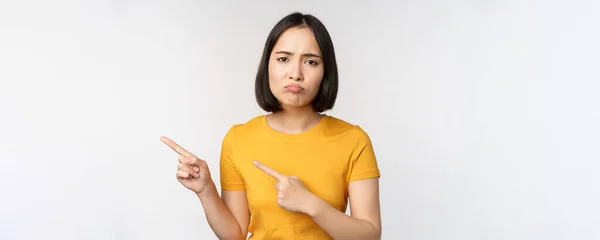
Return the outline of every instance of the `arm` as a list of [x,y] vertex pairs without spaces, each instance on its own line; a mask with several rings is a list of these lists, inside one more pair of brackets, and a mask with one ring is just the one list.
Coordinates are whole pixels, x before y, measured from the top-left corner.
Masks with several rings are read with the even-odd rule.
[[[161,137],[161,140],[175,151],[180,154],[178,158],[179,162],[177,173],[177,179],[187,188],[195,192],[200,200],[210,227],[219,239],[231,239],[233,240],[246,239],[249,216],[247,199],[245,191],[223,191],[223,200],[219,196],[214,183],[211,178],[207,163],[186,150],[173,141],[166,137]],[[220,169],[226,173],[225,169]],[[235,176],[230,179],[235,179]],[[239,189],[241,187],[235,186]]]
[[205,194],[197,194],[202,203],[208,223],[218,239],[225,240],[238,240],[247,238],[250,216],[246,192],[243,187],[243,181],[235,167],[232,158],[232,146],[232,132],[234,128],[233,126],[225,136],[222,143],[220,162],[221,197],[220,198],[215,185],[212,181]]
[[246,239],[247,235],[247,229],[249,221],[249,216],[246,193],[245,191],[222,191],[222,198],[220,198],[216,189],[216,187],[213,183],[208,186],[206,190],[197,194],[202,204],[209,225],[218,238],[222,240],[235,240]]
[[[323,200],[309,191],[301,181],[297,177],[284,175],[272,169],[257,161],[253,164],[264,172],[277,180],[276,186],[277,190],[277,201],[280,206],[285,209],[294,212],[302,212],[312,217],[314,221],[324,229],[329,235],[335,239],[350,240],[354,239],[367,240],[377,240],[381,239],[381,224],[379,194],[379,177],[373,177],[362,179],[355,177],[356,180],[350,182],[348,186],[351,210],[351,217],[333,207]],[[371,176],[376,176],[372,172]]]
[[356,239],[381,239],[381,221],[379,195],[379,183],[378,178],[372,178],[368,179],[350,182],[349,187],[349,192],[351,216],[349,216],[328,204],[324,201],[317,197],[309,214],[314,220],[319,225],[331,236],[335,239],[347,240]]

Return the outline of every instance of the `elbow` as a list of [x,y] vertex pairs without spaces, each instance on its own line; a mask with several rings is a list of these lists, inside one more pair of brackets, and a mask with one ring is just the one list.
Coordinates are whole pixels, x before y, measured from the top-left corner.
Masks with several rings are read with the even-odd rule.
[[382,231],[381,227],[369,222],[367,222],[368,228],[366,226],[361,230],[361,234],[357,234],[350,239],[370,240],[381,240],[382,238]]
[[247,239],[247,232],[246,235],[243,231],[238,234],[240,235],[238,235],[234,238],[232,239],[237,240],[243,240]]
[[[222,236],[217,235],[217,238],[221,240],[245,240],[246,238],[246,236],[244,236],[244,233],[240,231],[231,231],[228,235]],[[233,233],[235,232],[235,234]]]
[[245,238],[240,234],[241,235],[234,236],[227,238],[220,238],[218,239],[229,240],[243,240],[247,239]]
[[372,234],[370,238],[368,239],[375,240],[381,240],[382,238],[382,231],[381,227],[373,226]]
[[368,220],[363,220],[366,224],[368,226],[364,226],[363,230],[361,235],[362,235],[360,239],[377,240],[381,240],[382,238],[382,229],[381,224],[379,224],[367,221]]
[[381,229],[377,229],[374,233],[373,237],[370,239],[375,240],[381,240],[382,238],[382,233]]
[[376,237],[372,239],[377,240],[381,240],[382,238],[382,234],[380,229],[377,233]]

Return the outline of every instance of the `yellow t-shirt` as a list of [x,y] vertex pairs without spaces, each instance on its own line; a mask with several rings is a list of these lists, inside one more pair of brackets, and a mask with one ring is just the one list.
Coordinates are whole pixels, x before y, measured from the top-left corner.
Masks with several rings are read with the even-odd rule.
[[332,239],[329,235],[306,214],[288,211],[280,207],[277,203],[275,184],[276,180],[254,166],[253,161],[258,160],[273,169],[288,176],[297,176],[313,194],[318,196],[340,211],[346,212],[348,194],[347,187],[350,181],[379,177],[380,174],[371,142],[368,134],[358,126],[325,114],[316,126],[302,133],[296,134],[284,134],[273,129],[266,123],[266,115],[261,115],[250,120],[244,124],[237,124],[230,128],[223,141],[220,163],[221,188],[225,190],[246,190],[251,218],[248,229],[251,234],[250,239],[283,239],[287,240],[300,239]]

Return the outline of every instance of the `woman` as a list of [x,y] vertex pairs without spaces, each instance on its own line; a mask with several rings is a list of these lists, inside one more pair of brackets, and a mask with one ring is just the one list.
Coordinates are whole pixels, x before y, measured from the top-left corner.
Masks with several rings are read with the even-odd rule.
[[[243,124],[233,125],[225,136],[222,145],[220,164],[221,197],[211,177],[207,164],[166,137],[160,139],[180,154],[177,177],[184,186],[196,193],[201,202],[210,226],[219,239],[245,239],[250,231],[250,239],[381,239],[381,228],[378,179],[380,175],[372,145],[368,135],[358,125],[353,125],[322,113],[333,108],[338,90],[338,77],[334,48],[327,30],[319,20],[313,16],[293,13],[280,20],[273,28],[267,39],[255,83],[256,96],[259,106],[270,114],[258,116]],[[351,217],[345,214],[348,198],[350,203]]]

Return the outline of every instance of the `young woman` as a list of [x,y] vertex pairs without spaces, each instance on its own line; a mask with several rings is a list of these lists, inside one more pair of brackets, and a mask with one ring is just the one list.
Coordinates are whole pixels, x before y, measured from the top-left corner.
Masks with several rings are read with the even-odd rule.
[[[177,178],[184,186],[196,193],[200,200],[210,226],[219,239],[245,239],[250,231],[250,239],[381,239],[381,224],[379,194],[379,181],[380,174],[372,145],[369,136],[360,127],[322,113],[333,108],[338,90],[338,76],[334,48],[328,32],[322,23],[314,16],[294,13],[285,17],[275,25],[267,39],[255,83],[256,98],[260,107],[270,114],[256,116],[243,124],[237,124],[230,128],[222,143],[220,163],[220,181],[222,192],[220,197],[206,163],[168,138],[162,137],[162,141],[179,153]],[[349,200],[351,216],[344,214]]]

